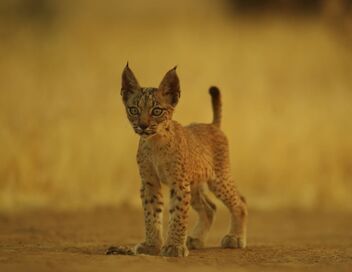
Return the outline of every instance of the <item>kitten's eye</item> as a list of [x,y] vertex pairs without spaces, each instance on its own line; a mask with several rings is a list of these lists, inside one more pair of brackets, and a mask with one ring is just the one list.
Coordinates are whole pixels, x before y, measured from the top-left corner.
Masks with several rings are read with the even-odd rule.
[[129,107],[128,110],[129,114],[132,115],[138,115],[139,113],[139,112],[138,108],[134,107]]
[[162,114],[163,110],[164,109],[158,108],[154,108],[152,111],[152,115],[155,116],[160,116]]

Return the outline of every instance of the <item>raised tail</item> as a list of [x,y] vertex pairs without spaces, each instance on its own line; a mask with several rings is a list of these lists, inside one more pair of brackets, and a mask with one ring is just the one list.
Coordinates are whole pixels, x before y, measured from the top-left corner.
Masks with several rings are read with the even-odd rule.
[[215,126],[220,127],[221,121],[221,98],[220,91],[217,87],[213,86],[209,88],[209,92],[211,96],[212,100],[213,116],[213,122],[212,122]]

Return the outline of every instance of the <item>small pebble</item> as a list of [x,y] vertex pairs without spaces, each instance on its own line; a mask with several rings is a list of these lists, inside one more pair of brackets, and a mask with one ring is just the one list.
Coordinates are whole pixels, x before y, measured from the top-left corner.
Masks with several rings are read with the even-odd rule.
[[125,246],[115,246],[111,247],[107,250],[106,255],[135,255],[135,253],[132,248]]

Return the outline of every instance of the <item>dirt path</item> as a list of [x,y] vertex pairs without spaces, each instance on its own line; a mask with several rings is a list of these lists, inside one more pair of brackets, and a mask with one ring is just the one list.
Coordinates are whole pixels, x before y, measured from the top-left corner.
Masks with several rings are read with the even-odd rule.
[[105,250],[112,245],[131,245],[141,240],[143,236],[142,212],[128,209],[101,209],[90,212],[62,213],[38,212],[19,215],[0,215],[0,271],[143,271],[165,271],[169,272],[181,269],[185,271],[244,271],[352,271],[352,214],[313,214],[289,212],[261,213],[252,212],[250,218],[248,248],[244,250],[226,250],[218,248],[219,241],[227,228],[227,218],[224,212],[219,213],[208,240],[209,248],[191,252],[188,258],[169,258],[145,256],[129,256],[105,255]]

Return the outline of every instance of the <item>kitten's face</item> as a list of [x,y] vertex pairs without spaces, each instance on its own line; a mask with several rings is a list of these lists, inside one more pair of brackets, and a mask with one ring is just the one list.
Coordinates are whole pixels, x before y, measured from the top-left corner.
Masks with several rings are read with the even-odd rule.
[[157,133],[168,120],[171,120],[173,109],[169,104],[165,103],[164,99],[158,95],[158,88],[140,88],[139,91],[131,95],[127,100],[125,104],[126,108],[127,116],[135,132],[142,136],[149,136]]
[[140,87],[132,71],[127,65],[124,70],[122,76],[122,86],[121,93],[126,110],[127,116],[135,132],[143,137],[147,137],[155,134],[166,128],[169,120],[171,120],[173,111],[178,101],[180,93],[179,82],[175,69],[170,70],[165,76],[160,85],[159,88],[146,88]]

